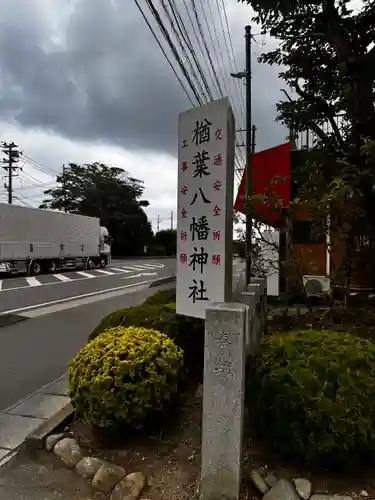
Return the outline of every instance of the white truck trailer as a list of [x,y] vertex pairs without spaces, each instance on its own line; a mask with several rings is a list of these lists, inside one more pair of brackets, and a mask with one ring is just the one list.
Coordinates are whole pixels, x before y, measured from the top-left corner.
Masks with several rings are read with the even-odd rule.
[[36,276],[42,273],[53,273],[59,271],[71,269],[91,269],[98,266],[105,267],[111,262],[110,238],[107,229],[101,226],[98,218],[84,216],[42,209],[24,207],[0,203],[0,273],[9,274],[27,274]]

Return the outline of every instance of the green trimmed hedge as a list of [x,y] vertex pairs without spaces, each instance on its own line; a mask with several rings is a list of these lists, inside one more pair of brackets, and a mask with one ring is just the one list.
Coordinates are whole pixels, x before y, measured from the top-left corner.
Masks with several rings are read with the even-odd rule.
[[124,424],[140,428],[149,416],[163,409],[164,405],[177,393],[179,377],[183,364],[183,353],[168,336],[155,330],[133,327],[125,328],[120,326],[108,330],[82,348],[70,363],[68,376],[69,386],[69,394],[77,415],[89,423],[101,428],[115,428]]
[[160,290],[155,293],[147,298],[143,303],[145,305],[162,305],[176,302],[176,288],[172,288],[168,289]]
[[204,356],[204,321],[200,319],[192,318],[176,314],[175,304],[158,305],[148,304],[141,304],[137,306],[116,311],[104,317],[100,323],[89,336],[89,340],[92,340],[109,328],[120,326],[127,327],[134,326],[153,329],[164,333],[174,341],[184,352],[184,364],[189,374],[201,377],[202,373]]
[[249,362],[247,381],[247,397],[252,418],[256,428],[272,445],[278,451],[284,454],[300,457],[310,462],[323,462],[340,464],[358,459],[373,453],[375,449],[375,346],[372,342],[344,333],[309,330],[275,334],[265,338],[258,352]]

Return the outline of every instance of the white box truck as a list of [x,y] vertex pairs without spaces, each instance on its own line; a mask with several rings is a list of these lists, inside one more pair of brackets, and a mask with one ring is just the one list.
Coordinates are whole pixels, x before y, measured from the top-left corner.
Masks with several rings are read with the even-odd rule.
[[111,261],[110,238],[107,229],[100,226],[100,220],[97,218],[42,209],[24,207],[0,203],[0,273],[37,275],[43,273],[52,273],[63,270],[82,268],[106,267]]

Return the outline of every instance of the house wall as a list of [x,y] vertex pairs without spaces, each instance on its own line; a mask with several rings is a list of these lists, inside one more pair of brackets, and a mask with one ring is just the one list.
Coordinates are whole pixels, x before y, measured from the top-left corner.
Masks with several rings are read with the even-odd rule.
[[[305,275],[318,276],[327,276],[331,277],[331,286],[342,284],[342,275],[340,281],[339,271],[345,251],[345,236],[333,228],[330,233],[328,241],[326,234],[324,238],[319,239],[315,242],[302,243],[295,240],[293,227],[296,223],[293,221],[311,221],[315,218],[312,209],[305,204],[292,204],[289,210],[289,230],[291,230],[291,238],[288,250],[289,254],[289,264],[287,274],[287,279],[289,283],[289,290],[297,292],[301,289],[301,276]],[[352,282],[352,287],[365,288],[370,287],[372,283],[372,276],[371,271],[362,266],[353,271]],[[352,265],[356,266],[356,262]]]
[[289,251],[289,264],[287,272],[288,287],[291,292],[296,292],[301,290],[301,280],[303,275],[321,276],[326,276],[327,262],[327,247],[326,242],[305,243],[295,237],[293,229],[295,225],[293,221],[311,222],[313,218],[313,214],[309,208],[304,204],[294,204],[290,207],[288,219],[289,230],[291,235],[288,251]]

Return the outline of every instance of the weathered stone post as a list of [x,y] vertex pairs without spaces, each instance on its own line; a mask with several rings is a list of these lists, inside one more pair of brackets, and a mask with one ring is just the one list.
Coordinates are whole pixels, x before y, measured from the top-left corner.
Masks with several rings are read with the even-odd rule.
[[255,343],[257,344],[262,334],[261,331],[262,327],[261,316],[261,307],[260,303],[261,297],[261,288],[259,283],[252,283],[248,285],[247,290],[248,293],[255,293],[255,307],[253,325],[253,335]]
[[243,304],[237,303],[217,303],[209,306],[206,310],[205,337],[205,350],[203,396],[202,446],[201,477],[199,495],[201,500],[239,500],[242,471],[243,432],[244,416],[246,351],[245,344],[247,307]]
[[261,334],[262,336],[266,333],[267,327],[267,283],[266,278],[262,277],[257,277],[259,278],[253,278],[252,281],[255,284],[259,284],[260,288],[260,292],[261,304],[260,308],[261,316],[261,323],[262,327],[261,330]]
[[255,327],[256,320],[255,316],[256,312],[256,300],[257,296],[256,292],[242,292],[240,296],[240,301],[247,306],[246,334],[246,340],[245,342],[247,355],[254,351],[253,350],[256,344]]

